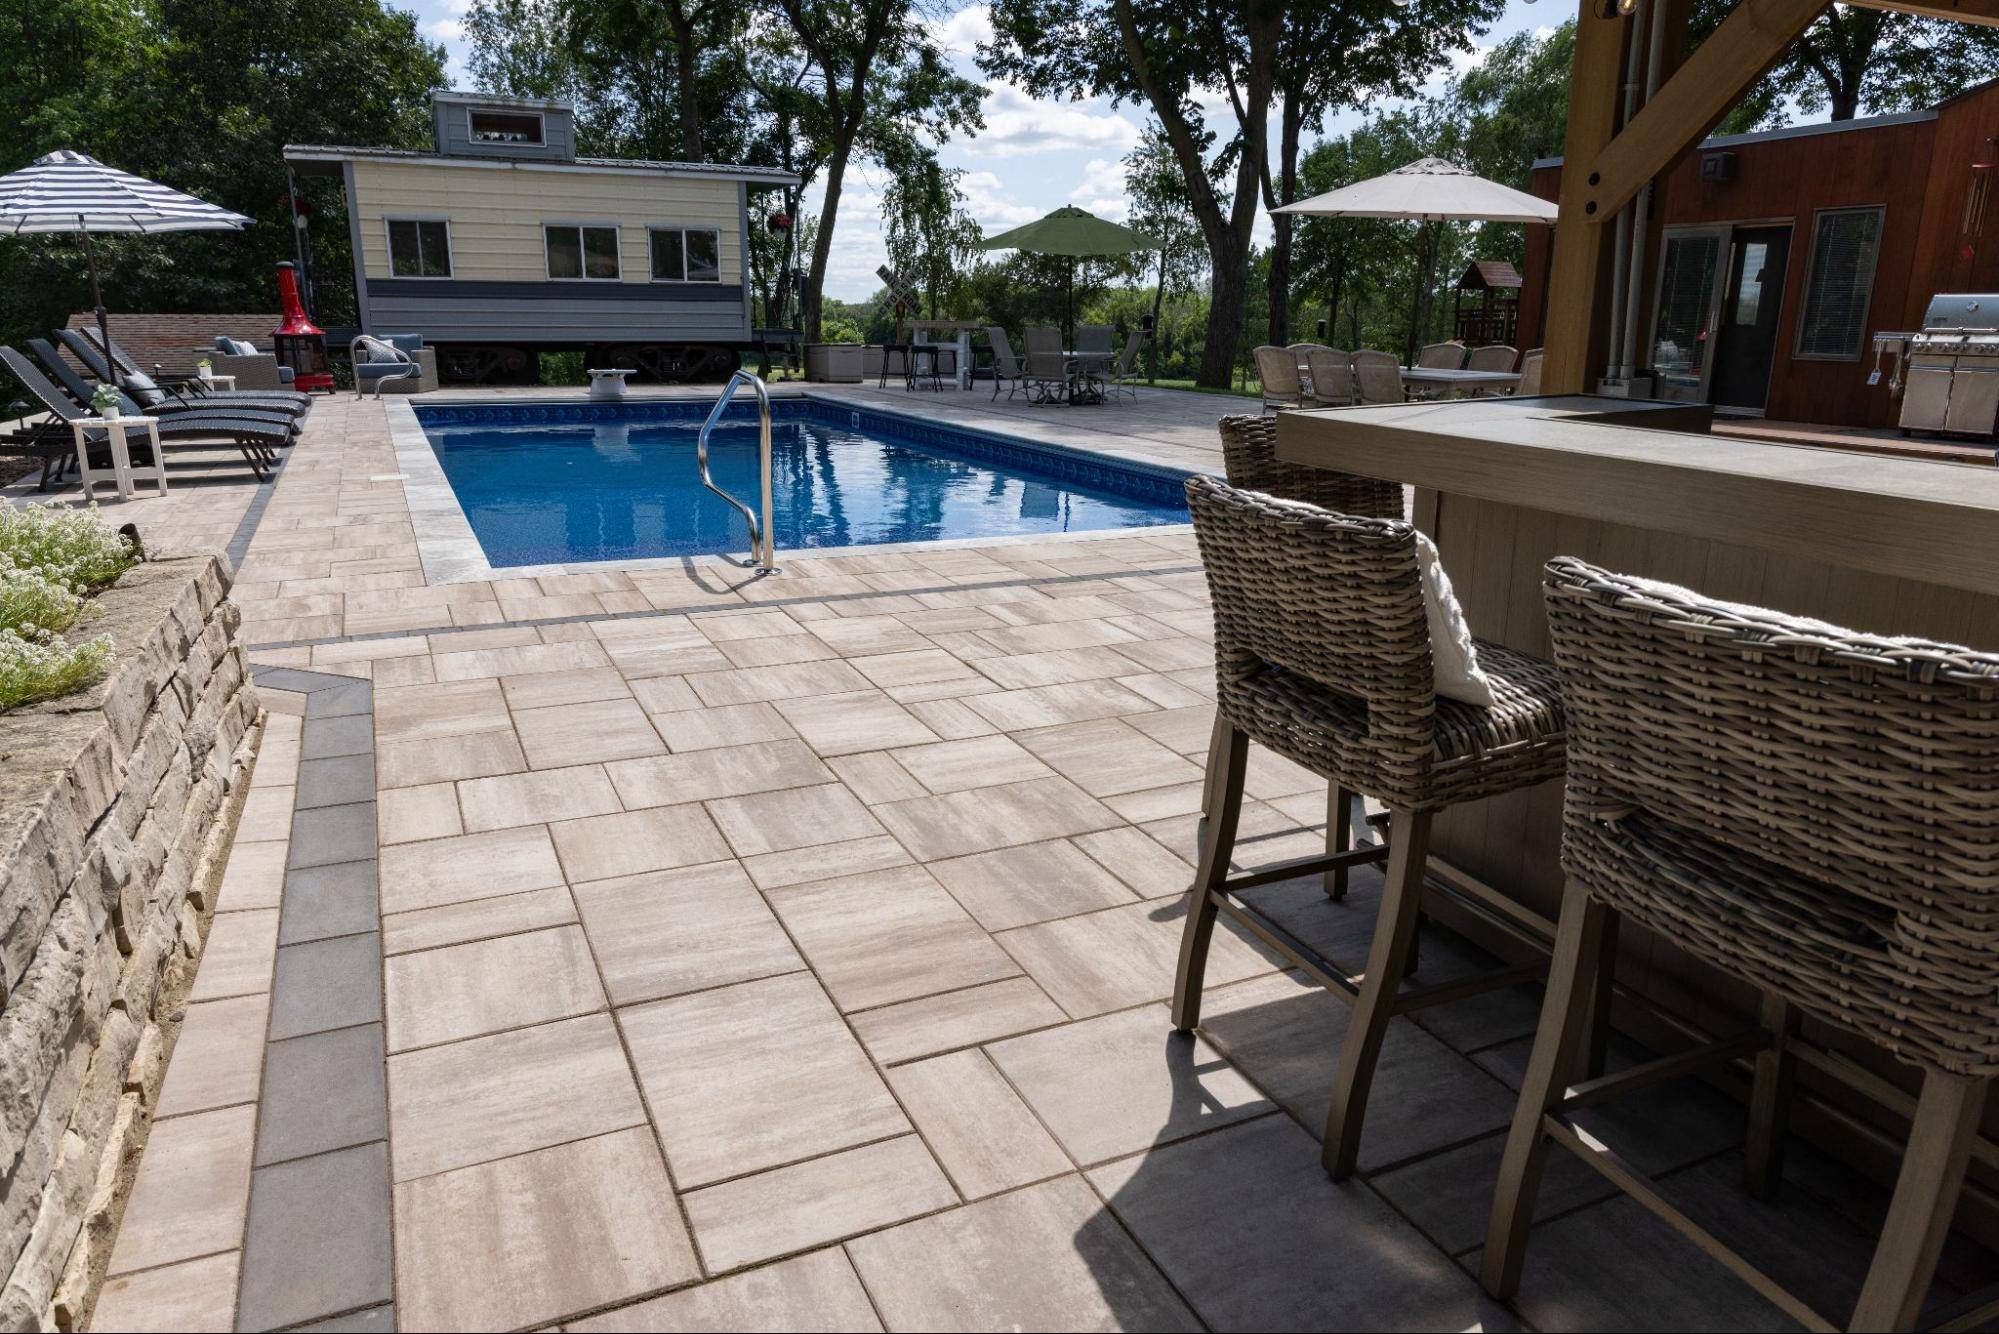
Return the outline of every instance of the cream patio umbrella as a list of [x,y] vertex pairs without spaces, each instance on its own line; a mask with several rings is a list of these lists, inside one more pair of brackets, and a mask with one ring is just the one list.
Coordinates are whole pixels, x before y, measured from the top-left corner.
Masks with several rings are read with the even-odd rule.
[[[1442,222],[1467,221],[1514,223],[1554,223],[1559,211],[1556,204],[1480,176],[1442,158],[1426,157],[1384,174],[1278,208],[1274,212],[1307,216],[1369,218],[1413,221],[1419,223],[1419,254],[1427,267],[1435,267],[1435,227]],[[1412,317],[1409,356],[1413,359],[1417,334]],[[1420,281],[1426,286],[1433,276],[1426,270]]]
[[1042,218],[984,240],[980,250],[1017,249],[1033,253],[1066,256],[1069,261],[1065,290],[1065,308],[1071,333],[1074,327],[1073,284],[1076,258],[1129,254],[1161,248],[1161,242],[1143,233],[1103,219],[1078,207],[1061,207]]

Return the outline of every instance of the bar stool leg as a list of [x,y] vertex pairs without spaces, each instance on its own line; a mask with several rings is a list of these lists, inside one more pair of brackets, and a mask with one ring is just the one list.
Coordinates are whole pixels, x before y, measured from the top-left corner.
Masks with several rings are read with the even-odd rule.
[[1218,910],[1215,894],[1226,879],[1240,815],[1248,742],[1247,735],[1218,717],[1218,726],[1208,759],[1210,784],[1216,799],[1209,807],[1200,862],[1190,890],[1174,994],[1173,1028],[1187,1033],[1199,1024],[1202,987],[1208,951]]
[[1599,962],[1593,977],[1588,1018],[1588,1035],[1584,1047],[1586,1077],[1596,1078],[1605,1072],[1612,1029],[1612,1007],[1614,996],[1614,973],[1618,947],[1619,918],[1613,913],[1605,919],[1596,953]]
[[1208,749],[1201,806],[1202,820],[1204,824],[1213,818],[1220,771],[1214,761],[1215,757],[1224,747],[1232,727],[1227,718],[1217,709]]
[[1760,1023],[1774,1045],[1756,1054],[1745,1150],[1745,1184],[1750,1193],[1761,1199],[1774,1198],[1781,1178],[1784,1145],[1795,1062],[1787,1046],[1798,1025],[1794,1009],[1782,997],[1766,991],[1760,1002]]
[[[1352,810],[1354,794],[1334,780],[1328,784],[1327,852],[1333,854],[1349,851],[1353,845]],[[1336,902],[1344,900],[1348,886],[1348,867],[1342,866],[1325,872],[1324,886],[1327,896]]]
[[1391,813],[1390,853],[1383,894],[1362,986],[1342,1045],[1322,1155],[1323,1163],[1334,1180],[1345,1180],[1354,1169],[1373,1074],[1395,1007],[1404,968],[1420,922],[1420,905],[1430,819],[1430,813],[1396,810]]
[[1991,1079],[1975,1079],[1929,1068],[1925,1074],[1897,1184],[1867,1279],[1849,1328],[1857,1331],[1910,1330],[1927,1290],[1959,1196]]
[[1584,1038],[1609,910],[1571,880],[1566,889],[1552,952],[1542,1011],[1497,1180],[1480,1271],[1480,1284],[1489,1295],[1502,1300],[1512,1297],[1517,1290],[1548,1145],[1543,1118],[1563,1097]]

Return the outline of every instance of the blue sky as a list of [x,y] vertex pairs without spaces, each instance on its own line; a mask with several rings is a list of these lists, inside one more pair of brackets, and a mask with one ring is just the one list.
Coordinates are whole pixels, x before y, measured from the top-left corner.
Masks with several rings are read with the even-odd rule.
[[[988,230],[1003,230],[1070,203],[1114,219],[1125,215],[1121,159],[1136,142],[1147,118],[1143,108],[1127,104],[1117,108],[1104,101],[1060,102],[1032,99],[1011,85],[983,79],[973,59],[974,48],[990,31],[985,5],[973,3],[947,11],[935,21],[938,37],[965,75],[986,83],[985,129],[977,138],[947,143],[940,153],[945,164],[965,171],[960,181],[972,212]],[[849,300],[866,299],[878,286],[874,269],[886,259],[879,210],[883,174],[871,164],[859,163],[848,173],[826,285],[829,296]],[[1505,14],[1478,40],[1480,51],[1466,53],[1433,80],[1432,89],[1440,89],[1449,75],[1476,62],[1484,49],[1519,31],[1551,27],[1570,14],[1561,0],[1510,0]],[[469,88],[460,20],[470,0],[396,0],[415,9],[427,33],[447,46],[455,83]],[[1329,120],[1326,133],[1339,133],[1361,118],[1350,110]],[[1226,119],[1226,102],[1210,107],[1211,118]]]

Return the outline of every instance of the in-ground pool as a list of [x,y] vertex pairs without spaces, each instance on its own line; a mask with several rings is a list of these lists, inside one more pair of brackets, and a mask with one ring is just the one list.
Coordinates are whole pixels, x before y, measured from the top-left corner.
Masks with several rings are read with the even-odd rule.
[[[811,397],[773,399],[774,524],[777,552],[891,543],[1131,528],[1187,521],[1181,474]],[[711,403],[683,402],[416,404],[419,422],[491,566],[501,567],[657,558],[745,550],[748,537],[741,516],[699,484],[695,437]],[[735,403],[710,440],[710,471],[718,484],[758,510],[757,425],[752,403]]]

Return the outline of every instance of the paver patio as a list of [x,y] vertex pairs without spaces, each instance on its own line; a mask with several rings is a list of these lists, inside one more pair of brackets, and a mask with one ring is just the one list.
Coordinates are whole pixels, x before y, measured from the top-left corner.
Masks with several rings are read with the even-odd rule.
[[[1334,1186],[1316,1160],[1346,1007],[1239,938],[1217,941],[1203,1036],[1173,1037],[1166,1014],[1212,711],[1206,588],[1186,529],[829,557],[783,552],[784,574],[758,583],[723,565],[428,585],[381,404],[321,402],[273,488],[187,482],[167,499],[105,508],[162,547],[246,540],[236,590],[270,720],[199,976],[94,1321],[97,1329],[358,1328],[1781,1328],[1779,1312],[1578,1164],[1558,1154],[1517,1312],[1485,1301],[1473,1279],[1491,1181],[1537,1009],[1532,989],[1397,1019],[1383,1059],[1359,1178]],[[1740,1194],[1738,1109],[1691,1082],[1592,1122],[1729,1240],[1834,1311],[1857,1292],[1883,1195],[1801,1146],[1775,1209]],[[1104,413],[987,404],[984,393],[924,395],[921,406],[1195,467],[1217,467],[1212,422],[1232,401],[1161,393]],[[1323,840],[1325,784],[1274,756],[1255,757],[1244,818],[1248,861],[1303,855]],[[1354,969],[1364,960],[1378,880],[1361,870],[1344,904],[1303,883],[1258,890],[1298,933]],[[1979,1286],[1992,1256],[1953,1237],[1931,1303]],[[1422,947],[1426,978],[1480,966],[1478,951],[1439,930]]]

